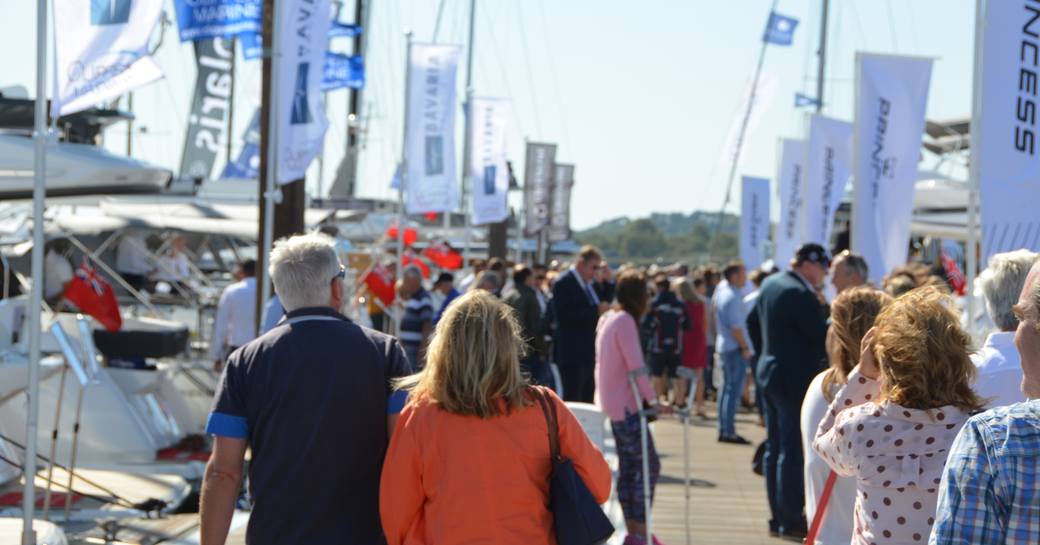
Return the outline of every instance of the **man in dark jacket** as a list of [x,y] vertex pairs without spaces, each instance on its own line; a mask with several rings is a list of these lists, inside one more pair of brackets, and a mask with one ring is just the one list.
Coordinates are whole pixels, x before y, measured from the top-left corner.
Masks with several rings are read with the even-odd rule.
[[827,327],[819,296],[829,265],[829,257],[822,245],[806,244],[798,249],[789,271],[774,275],[763,283],[754,311],[748,321],[762,332],[762,350],[757,367],[757,382],[763,390],[764,411],[767,428],[767,444],[764,460],[764,470],[772,517],[769,524],[771,534],[794,540],[805,537],[803,466],[799,417],[801,404],[810,382],[825,366],[825,340]]
[[602,261],[601,253],[595,247],[585,246],[580,250],[573,267],[562,275],[553,286],[553,304],[557,326],[555,338],[557,360],[563,386],[565,400],[593,403],[595,389],[595,345],[596,327],[601,313],[607,311],[608,303],[600,301],[592,286],[594,276]]
[[523,371],[527,373],[536,385],[550,385],[552,380],[546,357],[546,344],[543,332],[543,316],[534,285],[535,278],[531,269],[524,265],[516,265],[513,274],[513,288],[506,293],[504,300],[512,308],[521,328],[526,347],[526,352],[520,363]]
[[[655,280],[657,293],[651,302],[649,311],[643,319],[643,326],[649,337],[649,364],[659,402],[667,402],[670,379],[676,378],[683,348],[682,343],[684,332],[690,329],[691,323],[686,308],[671,289],[670,280],[667,275],[661,274]],[[676,404],[683,404],[683,399],[676,399]]]

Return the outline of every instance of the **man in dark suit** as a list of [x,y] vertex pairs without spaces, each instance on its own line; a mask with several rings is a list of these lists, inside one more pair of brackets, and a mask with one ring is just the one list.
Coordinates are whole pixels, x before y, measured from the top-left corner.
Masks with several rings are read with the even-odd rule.
[[595,389],[595,344],[596,328],[600,314],[608,309],[608,303],[600,301],[593,287],[593,279],[603,260],[600,253],[595,247],[585,246],[578,253],[574,266],[558,278],[553,287],[553,305],[556,319],[555,352],[563,387],[564,400],[593,403]]
[[830,261],[825,249],[817,244],[805,244],[797,250],[789,271],[769,277],[763,284],[753,313],[749,318],[749,324],[761,331],[762,349],[756,372],[757,384],[761,386],[767,430],[767,443],[764,460],[764,471],[772,517],[769,523],[770,534],[801,542],[807,532],[804,514],[803,454],[801,450],[800,407],[811,380],[825,367],[825,341],[827,326],[819,294],[826,276]]

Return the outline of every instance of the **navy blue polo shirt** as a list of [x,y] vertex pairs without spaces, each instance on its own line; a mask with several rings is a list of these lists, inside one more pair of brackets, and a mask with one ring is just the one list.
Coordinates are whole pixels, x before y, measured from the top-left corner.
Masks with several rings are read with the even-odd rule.
[[255,503],[245,537],[249,545],[300,543],[343,544],[383,544],[379,513],[379,480],[388,440],[387,415],[401,411],[404,403],[403,392],[393,392],[390,380],[410,374],[410,366],[395,338],[358,326],[330,308],[306,308],[292,312],[272,330],[233,353],[227,362],[206,429],[212,435],[246,439],[253,454],[248,469],[250,491]]

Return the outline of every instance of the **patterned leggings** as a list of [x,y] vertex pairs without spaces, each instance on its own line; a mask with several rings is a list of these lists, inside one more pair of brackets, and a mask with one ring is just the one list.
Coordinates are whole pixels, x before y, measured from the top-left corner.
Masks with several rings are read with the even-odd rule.
[[[639,414],[628,414],[623,422],[611,422],[619,463],[619,473],[616,485],[619,500],[626,520],[630,520],[642,523],[646,521],[640,422]],[[652,501],[655,487],[660,473],[660,461],[655,448],[652,436],[648,432],[648,446],[651,500]]]

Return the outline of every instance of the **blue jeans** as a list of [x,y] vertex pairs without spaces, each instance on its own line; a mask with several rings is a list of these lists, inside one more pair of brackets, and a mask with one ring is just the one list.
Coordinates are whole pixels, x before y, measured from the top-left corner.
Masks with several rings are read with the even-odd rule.
[[768,434],[763,464],[768,498],[772,515],[769,526],[772,531],[788,532],[805,531],[806,522],[803,516],[804,502],[804,481],[800,421],[800,411],[801,399],[786,392],[775,392],[775,388],[763,390],[764,414]]
[[740,349],[721,352],[724,382],[721,393],[718,397],[718,423],[719,435],[723,437],[732,437],[736,435],[735,424],[735,417],[739,401],[741,400],[748,369],[748,362],[741,356]]

